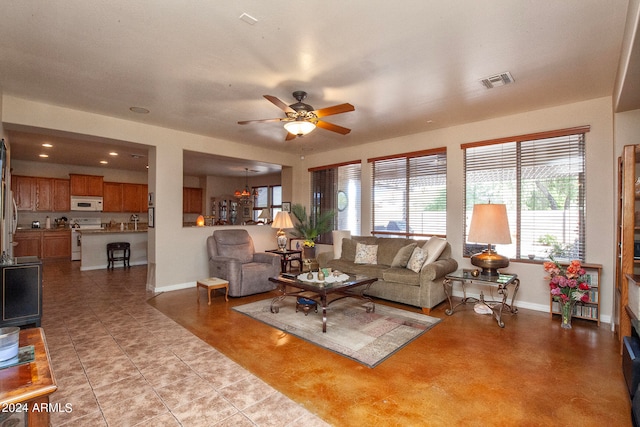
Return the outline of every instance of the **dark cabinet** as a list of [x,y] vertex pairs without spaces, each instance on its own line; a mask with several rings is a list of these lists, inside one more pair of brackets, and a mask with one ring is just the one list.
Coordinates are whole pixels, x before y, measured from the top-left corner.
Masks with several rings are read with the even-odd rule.
[[1,303],[1,315],[0,326],[24,326],[31,325],[40,326],[42,311],[42,263],[37,257],[20,257],[15,264],[0,266],[2,274]]

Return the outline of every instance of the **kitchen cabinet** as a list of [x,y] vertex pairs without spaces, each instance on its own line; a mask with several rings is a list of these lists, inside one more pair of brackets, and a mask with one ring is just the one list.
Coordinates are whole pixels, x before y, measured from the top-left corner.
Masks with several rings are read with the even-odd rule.
[[13,251],[14,256],[18,257],[29,256],[33,256],[41,258],[42,254],[41,250],[42,246],[42,235],[40,231],[16,231],[13,237],[14,246]]
[[146,212],[147,205],[146,201],[147,185],[123,183],[123,211],[134,213]]
[[55,178],[52,179],[53,195],[53,211],[60,212],[66,212],[70,211],[70,181],[67,179],[59,179]]
[[101,176],[88,175],[74,174],[70,174],[70,194],[74,196],[103,196],[103,177]]
[[11,178],[11,187],[18,211],[31,211],[35,210],[35,178],[33,177],[13,175]]
[[42,238],[42,254],[44,259],[62,258],[71,259],[71,234],[70,230],[60,231],[48,231],[44,230]]
[[122,183],[110,182],[103,182],[103,212],[122,212],[123,206],[123,188]]
[[183,213],[188,213],[203,214],[203,204],[202,199],[203,195],[202,188],[197,188],[183,187]]
[[17,230],[13,238],[13,242],[17,243],[14,247],[14,256],[18,257],[27,256],[33,256],[44,259],[66,258],[71,259],[71,233],[69,229],[55,230],[36,230]]
[[16,264],[6,265],[0,265],[0,270],[2,274],[1,303],[1,310],[0,327],[32,325],[40,327],[42,310],[42,261],[35,257],[18,258]]
[[103,212],[116,212],[139,213],[147,212],[147,192],[148,186],[143,184],[108,182],[104,182],[103,189]]
[[56,178],[36,177],[22,176],[14,175],[12,178],[12,189],[18,210],[23,211],[44,211],[48,212],[59,211],[65,212],[70,210],[69,180]]

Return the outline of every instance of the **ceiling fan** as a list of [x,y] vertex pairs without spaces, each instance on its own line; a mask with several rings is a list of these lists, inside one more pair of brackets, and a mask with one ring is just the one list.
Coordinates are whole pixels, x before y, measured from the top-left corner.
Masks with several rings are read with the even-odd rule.
[[348,103],[341,104],[316,110],[311,106],[302,102],[306,98],[307,93],[303,91],[295,91],[292,95],[299,102],[289,105],[286,104],[277,97],[269,95],[263,95],[266,99],[285,112],[286,118],[278,118],[257,120],[239,121],[238,124],[277,122],[285,122],[284,127],[288,132],[286,138],[287,142],[299,136],[303,136],[314,130],[316,126],[331,131],[344,135],[348,134],[351,130],[347,128],[330,123],[319,119],[328,116],[352,111],[356,110],[354,106]]

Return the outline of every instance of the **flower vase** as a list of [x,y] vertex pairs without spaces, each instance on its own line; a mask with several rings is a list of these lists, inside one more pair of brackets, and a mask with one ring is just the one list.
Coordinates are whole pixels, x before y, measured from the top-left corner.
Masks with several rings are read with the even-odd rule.
[[303,250],[303,259],[306,259],[311,260],[315,259],[315,247],[304,247]]
[[561,303],[561,327],[564,329],[571,329],[572,327],[571,323],[573,311],[574,303],[572,302],[568,302],[564,303]]

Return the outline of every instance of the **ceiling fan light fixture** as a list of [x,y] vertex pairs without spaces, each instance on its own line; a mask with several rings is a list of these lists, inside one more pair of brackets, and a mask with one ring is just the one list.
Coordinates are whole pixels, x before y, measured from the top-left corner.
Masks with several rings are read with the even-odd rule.
[[314,123],[307,121],[300,121],[296,121],[288,122],[284,124],[284,128],[290,133],[294,135],[301,136],[308,134],[316,128],[316,126]]

